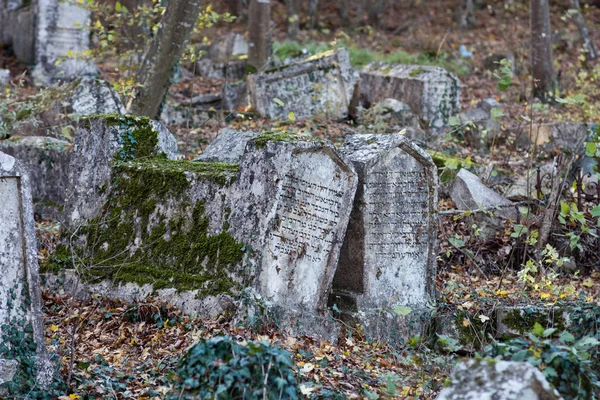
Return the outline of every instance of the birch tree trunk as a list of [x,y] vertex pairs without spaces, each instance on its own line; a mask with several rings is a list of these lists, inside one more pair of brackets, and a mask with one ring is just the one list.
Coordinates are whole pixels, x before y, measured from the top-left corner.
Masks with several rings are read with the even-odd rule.
[[549,8],[548,0],[530,0],[531,26],[532,33],[531,56],[534,85],[533,95],[545,103],[554,101],[555,91],[557,87],[556,76],[553,63],[552,46],[552,35],[550,23]]
[[180,59],[202,7],[202,0],[169,0],[163,17],[155,36],[152,40],[136,77],[136,83],[141,85],[137,91],[136,95],[131,104],[131,113],[155,118],[159,117],[161,105],[167,93],[174,70]]
[[266,65],[269,59],[271,50],[271,37],[270,27],[271,9],[269,0],[251,0],[250,4],[248,28],[249,32],[249,48],[248,63],[250,67],[254,68],[256,72],[260,72]]

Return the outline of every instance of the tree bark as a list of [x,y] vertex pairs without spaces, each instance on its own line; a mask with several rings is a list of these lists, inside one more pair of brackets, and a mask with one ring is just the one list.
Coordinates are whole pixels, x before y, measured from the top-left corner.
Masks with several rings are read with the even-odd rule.
[[296,38],[299,31],[299,22],[300,18],[299,13],[299,7],[298,0],[286,0],[287,16],[287,32],[288,36],[292,39]]
[[134,114],[147,116],[153,118],[159,118],[161,105],[166,95],[173,72],[181,57],[202,7],[202,0],[169,0],[163,17],[155,36],[151,42],[137,75],[136,82],[141,85],[137,91],[136,96],[133,100],[130,111]]
[[385,0],[372,0],[368,10],[368,14],[369,24],[373,27],[377,28],[381,26],[381,16],[385,8]]
[[344,26],[348,26],[349,24],[348,4],[348,0],[339,0],[338,5],[338,12]]
[[461,29],[465,29],[474,28],[475,24],[474,4],[473,0],[464,0],[460,12],[459,17],[458,24]]
[[557,86],[556,75],[553,64],[552,45],[552,36],[549,13],[549,5],[548,0],[530,0],[531,11],[531,21],[532,39],[531,52],[532,68],[534,83],[533,95],[545,103],[554,101]]
[[269,0],[251,0],[250,4],[248,29],[249,31],[249,50],[248,63],[250,67],[254,68],[256,72],[262,71],[266,65],[271,54],[271,31],[270,26],[271,8]]
[[570,0],[571,7],[576,10],[575,16],[575,21],[578,27],[580,34],[581,38],[588,53],[588,59],[594,61],[597,57],[597,53],[593,42],[590,38],[588,29],[580,10],[581,10],[579,0]]
[[316,27],[317,20],[318,18],[318,13],[317,15],[319,4],[319,0],[309,0],[308,7],[308,28],[312,30]]

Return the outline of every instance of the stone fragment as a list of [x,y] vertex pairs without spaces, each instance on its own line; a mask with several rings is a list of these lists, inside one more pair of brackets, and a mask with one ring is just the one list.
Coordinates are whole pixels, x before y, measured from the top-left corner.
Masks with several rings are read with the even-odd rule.
[[44,219],[60,219],[62,209],[66,201],[65,194],[68,184],[67,179],[71,145],[68,141],[47,137],[27,136],[29,137],[12,137],[6,140],[0,140],[0,150],[20,160],[27,166],[32,196],[36,212]]
[[440,128],[448,125],[449,118],[459,112],[460,82],[456,76],[440,67],[412,65],[396,65],[379,62],[375,62],[366,66],[361,72],[361,98],[363,103],[372,104],[387,98],[392,98],[408,104],[412,111],[428,122],[431,127]]
[[519,144],[525,146],[531,145],[542,146],[547,150],[558,149],[570,151],[581,151],[585,141],[593,139],[594,130],[592,124],[573,122],[558,122],[554,123],[533,124],[525,128],[525,132],[519,140]]
[[74,140],[72,150],[74,155],[70,157],[68,172],[68,184],[66,189],[67,209],[66,224],[74,224],[98,216],[107,196],[106,187],[110,178],[114,161],[124,162],[138,158],[151,158],[163,153],[167,159],[176,159],[178,155],[176,141],[173,135],[161,124],[144,117],[124,116],[115,115],[110,117],[91,116],[80,121]]
[[247,132],[237,131],[233,129],[226,128],[221,130],[215,140],[205,149],[203,153],[194,159],[194,161],[211,162],[239,163],[244,154],[245,148],[248,142],[260,134],[256,132]]
[[459,363],[454,369],[450,377],[452,386],[443,388],[436,400],[511,400],[515,399],[526,400],[557,400],[562,399],[557,391],[552,388],[542,373],[537,368],[526,362],[519,362],[488,360],[471,360]]
[[[2,351],[0,351],[1,379],[5,381],[12,379],[16,365],[21,362],[33,361],[38,381],[42,384],[47,384],[52,376],[52,369],[46,353],[43,322],[41,310],[41,296],[38,270],[36,237],[34,227],[34,219],[29,177],[20,162],[10,155],[0,152],[0,227],[0,313],[2,344]],[[37,349],[28,354],[23,350],[31,344]]]
[[[352,301],[368,334],[389,336],[395,327],[404,324],[403,313],[417,315],[421,312],[427,313],[427,304],[435,300],[437,217],[437,169],[430,156],[401,134],[359,134],[348,137],[340,151],[351,160],[359,175],[359,185],[333,285],[334,295],[343,296]],[[384,324],[374,318],[383,310],[390,314],[388,325],[395,317],[399,322],[384,328]],[[404,328],[395,334],[410,336],[411,329]]]
[[294,112],[296,119],[303,119],[315,117],[322,117],[330,119],[337,119],[346,117],[348,113],[348,108],[358,76],[351,68],[348,54],[345,49],[319,54],[297,63],[272,69],[260,74],[255,74],[248,77],[248,91],[250,104],[257,112],[263,116],[275,119],[282,118],[287,119],[290,112]]
[[0,69],[0,87],[8,85],[10,81],[10,71],[7,69]]
[[480,148],[490,139],[494,138],[500,129],[500,121],[492,115],[492,109],[496,108],[500,109],[501,105],[494,99],[485,99],[477,104],[475,107],[459,115],[459,118],[463,126],[462,130],[466,143],[473,147]]
[[248,96],[247,83],[245,82],[234,83],[232,84],[226,82],[223,87],[221,95],[222,99],[222,108],[225,110],[235,111],[241,109],[245,109],[248,104]]
[[92,79],[88,80],[82,80],[80,84],[76,86],[68,101],[72,113],[80,115],[103,114],[125,114],[125,108],[117,92],[112,88],[108,82],[98,79]]
[[512,202],[487,187],[481,182],[477,176],[465,169],[461,169],[458,173],[452,186],[450,192],[451,199],[459,210],[484,210],[493,211],[495,215],[505,218],[516,218],[516,212]]

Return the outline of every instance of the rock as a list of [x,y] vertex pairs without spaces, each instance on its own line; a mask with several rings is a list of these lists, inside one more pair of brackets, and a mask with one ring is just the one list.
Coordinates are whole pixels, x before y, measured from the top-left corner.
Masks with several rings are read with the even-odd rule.
[[516,212],[512,202],[485,186],[476,175],[462,168],[458,173],[450,191],[451,198],[458,210],[484,210],[491,211],[496,215],[506,218],[516,218]]
[[225,83],[221,94],[222,98],[222,106],[224,110],[228,110],[233,111],[246,108],[248,104],[248,95],[247,86],[246,82],[242,82],[233,84]]
[[492,115],[492,109],[496,108],[500,109],[501,105],[494,99],[485,99],[477,104],[476,107],[469,110],[459,115],[460,120],[464,127],[462,129],[466,142],[473,147],[479,148],[488,140],[495,137],[500,129],[500,125],[499,120]]
[[366,66],[361,72],[361,98],[363,103],[372,104],[387,98],[392,98],[408,104],[412,111],[428,122],[430,127],[439,128],[447,126],[450,117],[457,114],[459,110],[460,82],[456,76],[440,67],[409,65],[396,65],[379,62],[375,62]]
[[345,118],[348,113],[348,109],[358,75],[351,67],[348,54],[344,48],[336,51],[329,51],[306,59],[301,62],[277,68],[258,74],[250,75],[247,81],[250,104],[260,115],[274,119],[287,118],[292,111],[297,119],[320,117],[330,119],[338,119]]
[[245,59],[238,60],[234,59],[228,61],[218,62],[208,59],[201,59],[196,62],[195,67],[195,71],[197,75],[213,79],[232,79],[237,80],[242,79],[245,74],[247,64],[247,60]]
[[70,155],[71,143],[67,141],[46,137],[28,136],[30,137],[15,137],[5,140],[0,140],[0,150],[20,160],[27,166],[32,196],[36,212],[44,219],[60,220],[62,209],[66,201],[65,193],[68,186],[67,178]]
[[173,135],[161,124],[144,117],[124,116],[115,115],[110,117],[96,116],[91,116],[80,121],[74,140],[68,171],[66,223],[75,226],[79,223],[98,215],[107,198],[106,187],[110,178],[114,161],[124,162],[137,158],[148,158],[163,154],[168,159],[176,159],[178,155],[176,141]]
[[[37,249],[32,201],[30,189],[30,180],[22,164],[10,155],[0,152],[0,227],[0,311],[2,346],[0,353],[0,380],[5,382],[11,380],[19,363],[33,362],[38,371],[37,379],[43,384],[49,384],[52,377],[52,369],[46,352],[41,305],[41,293],[38,272]],[[36,350],[26,351],[27,337],[35,344]]]
[[539,370],[530,364],[523,362],[500,361],[482,359],[484,360],[471,360],[459,363],[454,369],[450,377],[452,383],[450,387],[443,388],[436,400],[511,400],[515,399],[526,400],[557,400],[562,399],[557,391],[553,389]]
[[406,337],[421,333],[422,323],[409,327],[404,319],[409,313],[417,322],[421,314],[430,314],[426,304],[434,301],[437,245],[437,169],[430,156],[402,135],[386,134],[360,134],[347,137],[340,151],[352,161],[359,175],[359,185],[333,285],[333,295],[347,299],[338,306],[344,309],[351,301],[350,311],[357,311],[359,319],[367,334],[379,340],[395,335]]
[[[583,148],[583,142],[593,139],[594,132],[592,124],[571,122],[559,122],[553,123],[534,124],[525,128],[525,134],[520,137],[518,142],[522,146],[528,146],[532,145],[541,146],[547,150],[551,150],[558,149],[570,151],[579,151]],[[581,148],[576,148],[580,144]]]
[[545,195],[549,193],[551,189],[553,180],[558,172],[556,164],[553,162],[544,165],[539,168],[539,177],[541,185],[541,193],[537,193],[536,187],[538,179],[538,170],[536,169],[530,171],[528,176],[518,178],[516,182],[507,189],[506,197],[511,200],[539,199],[541,194]]
[[17,59],[27,65],[31,65],[35,64],[35,30],[36,19],[35,2],[30,2],[26,0],[12,0],[14,1],[0,3],[0,43],[11,47]]
[[194,159],[194,161],[209,162],[239,163],[244,154],[245,148],[248,142],[260,134],[256,132],[245,132],[237,131],[233,129],[226,128],[219,131],[219,133],[215,140],[205,149],[203,153]]
[[91,79],[87,80],[82,80],[80,84],[75,88],[69,99],[70,107],[72,113],[81,115],[102,114],[110,114],[114,113],[121,114],[125,114],[125,108],[117,92],[112,88],[108,82],[98,79]]
[[230,33],[224,37],[216,40],[208,47],[206,56],[197,61],[195,71],[199,75],[214,79],[224,79],[229,78],[238,80],[244,76],[247,64],[248,44],[242,35],[235,33]]
[[10,81],[10,71],[7,69],[0,69],[0,87],[8,85]]
[[[388,99],[383,100],[364,112],[362,117],[358,120],[364,119],[366,121],[359,121],[363,124],[368,123],[375,125],[379,123],[383,122],[387,125],[386,130],[396,133],[404,128],[409,127],[420,128],[419,119],[411,110],[407,104],[394,99]],[[384,132],[376,132],[380,134]]]
[[242,56],[247,56],[249,48],[248,44],[242,35],[232,32],[219,39],[212,42],[207,51],[207,57],[214,61],[225,61]]
[[168,96],[163,106],[160,118],[161,123],[169,126],[173,125],[190,127],[191,128],[196,128],[204,126],[209,120],[217,118],[219,110],[213,109],[208,109],[208,110],[197,108],[184,104],[179,104],[170,97]]

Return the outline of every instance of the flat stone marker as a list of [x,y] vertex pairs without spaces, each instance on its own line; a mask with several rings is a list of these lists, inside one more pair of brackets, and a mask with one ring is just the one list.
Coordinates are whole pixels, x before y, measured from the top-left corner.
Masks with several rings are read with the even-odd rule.
[[435,298],[436,245],[437,231],[437,169],[430,156],[401,134],[356,134],[348,137],[340,151],[352,161],[359,175],[359,185],[333,285],[334,293],[341,293],[352,298],[358,311],[367,313],[382,309],[392,311],[397,307],[425,308],[426,304]]
[[233,209],[230,224],[237,230],[236,237],[256,238],[250,240],[254,248],[262,254],[259,261],[257,286],[261,294],[275,303],[293,308],[316,312],[325,310],[328,293],[337,265],[337,261],[349,218],[357,181],[354,170],[328,142],[306,141],[285,142],[276,140],[264,142],[258,137],[248,143],[240,168],[240,177],[236,182],[237,192],[232,193],[231,198],[245,198]]
[[[33,209],[28,177],[16,159],[0,151],[0,321],[1,336],[11,336],[24,331],[33,333],[31,338],[37,349],[30,357],[35,357],[38,370],[38,379],[46,381],[51,375],[46,355],[42,320],[38,271],[36,238],[34,230]],[[23,350],[14,348],[15,345],[26,346],[22,338],[15,337],[15,343],[1,343],[9,348],[0,354],[0,381],[4,382],[11,381],[18,365],[13,352]]]
[[456,76],[440,67],[415,65],[391,64],[380,62],[375,62],[366,66],[361,72],[361,97],[363,101],[372,104],[388,98],[392,98],[408,104],[414,112],[427,121],[431,127],[440,128],[448,125],[449,118],[459,112],[460,82]]
[[293,64],[273,69],[264,73],[248,76],[248,90],[251,106],[263,116],[274,119],[283,118],[287,119],[289,113],[293,112],[296,118],[303,119],[314,117],[322,117],[334,119],[346,117],[358,75],[351,67],[348,54],[345,49],[323,53]]

